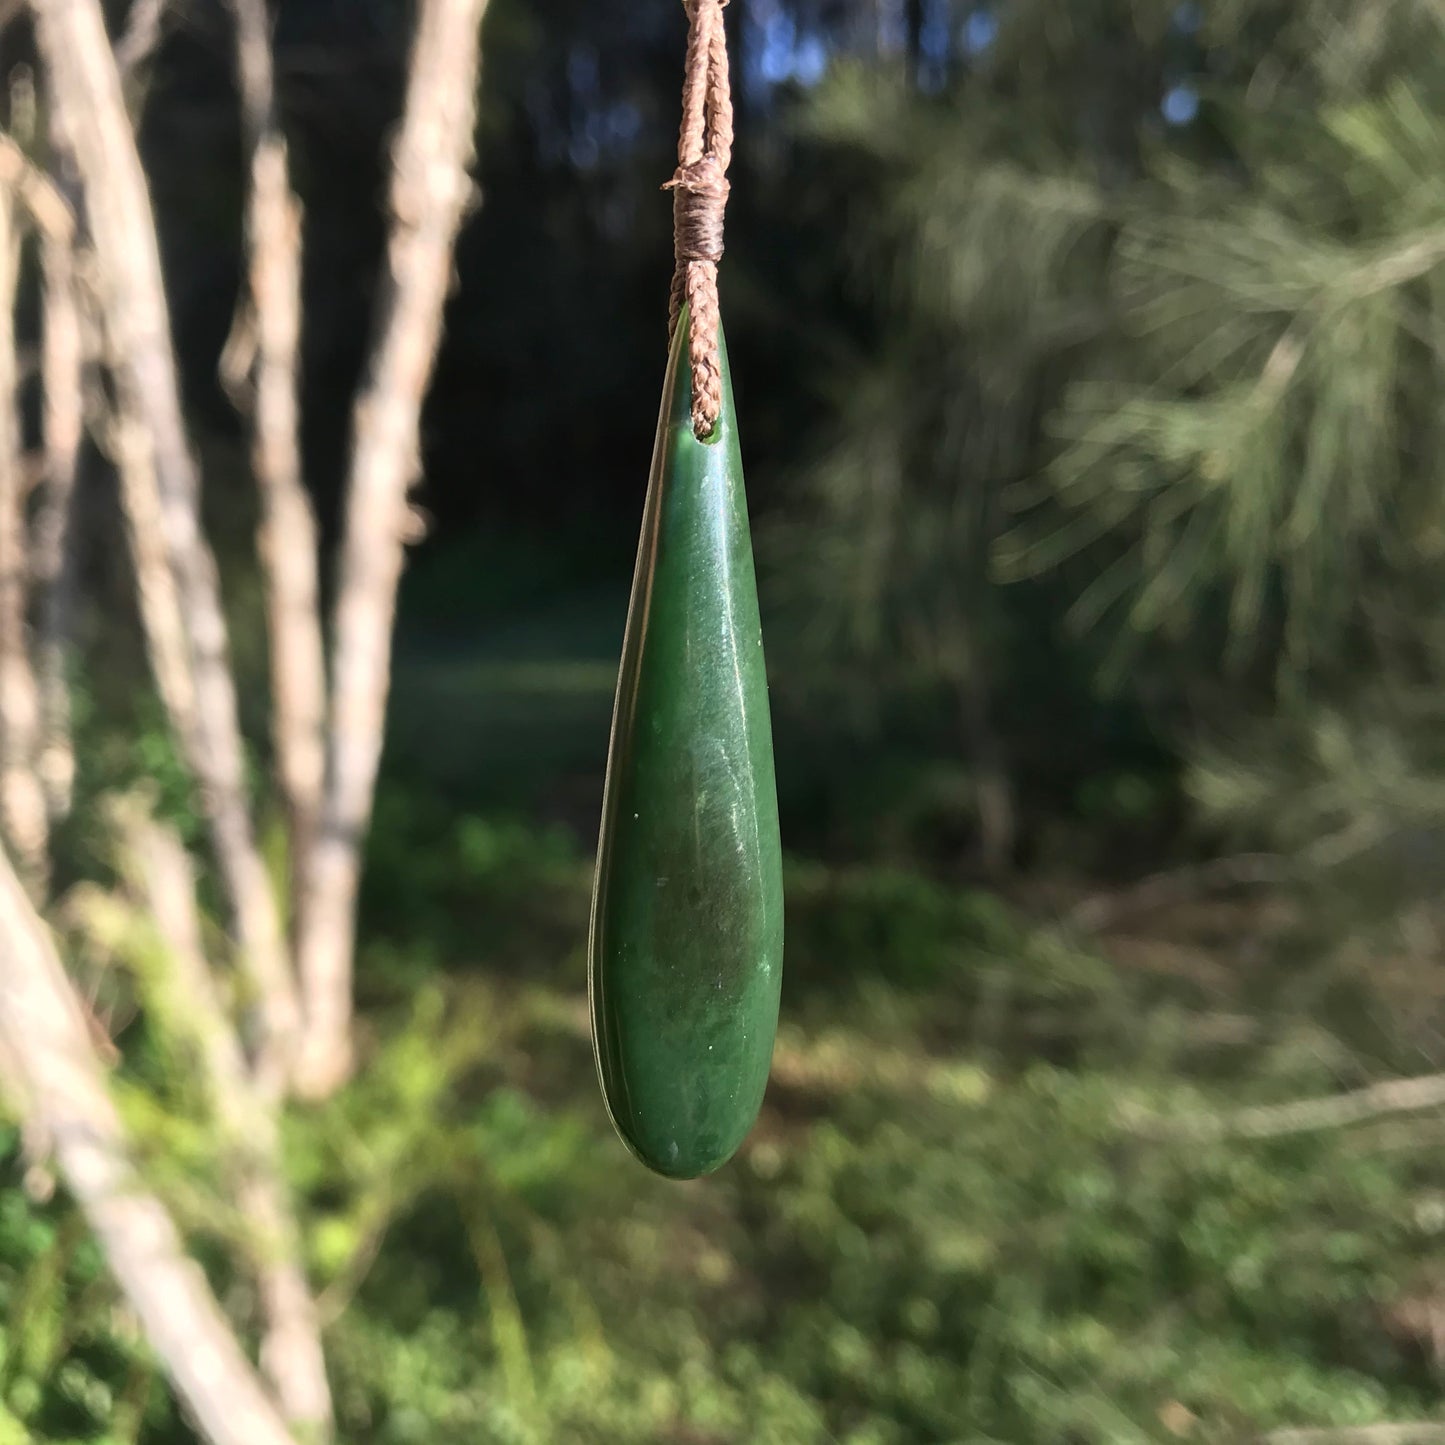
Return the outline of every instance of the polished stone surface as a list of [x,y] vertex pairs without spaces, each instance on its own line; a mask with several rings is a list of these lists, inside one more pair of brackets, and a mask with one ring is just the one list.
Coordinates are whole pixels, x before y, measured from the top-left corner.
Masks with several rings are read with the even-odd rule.
[[734,1153],[754,1123],[767,1083],[778,1014],[783,932],[781,862],[768,697],[747,512],[725,347],[723,408],[717,429],[706,444],[692,435],[684,310],[669,361],[620,669],[593,903],[589,958],[593,1034],[602,1087],[613,1122],[627,1145],[648,1167],[673,1178],[691,1178],[714,1170]]

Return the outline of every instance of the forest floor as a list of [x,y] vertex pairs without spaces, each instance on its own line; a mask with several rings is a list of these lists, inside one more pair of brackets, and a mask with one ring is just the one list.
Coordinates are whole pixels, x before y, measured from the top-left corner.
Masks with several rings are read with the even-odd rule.
[[[1445,1421],[1445,1139],[1440,1108],[1406,1107],[1381,1084],[1445,1070],[1445,988],[1427,940],[1336,933],[1331,900],[1300,901],[1249,860],[1182,870],[1124,889],[1033,876],[997,891],[907,861],[787,859],[784,999],[772,1080],[760,1120],[734,1161],[709,1178],[679,1185],[649,1176],[610,1132],[597,1088],[586,1019],[585,925],[621,603],[601,593],[482,630],[481,638],[400,646],[392,743],[369,853],[358,976],[362,1070],[337,1100],[288,1121],[288,1160],[305,1208],[310,1267],[319,1284],[342,1438],[352,1445],[1117,1445],[1300,1440],[1290,1429]],[[60,1198],[43,1205],[0,1189],[0,1436],[106,1445],[178,1445],[191,1437],[105,1288],[100,1265]],[[127,1036],[120,1084],[140,1138],[167,1137],[175,1164],[155,1180],[200,1243],[226,1207],[193,1126],[178,1077]],[[1365,1101],[1353,1116],[1259,1110],[1351,1094]],[[244,1314],[245,1290],[218,1277],[223,1296]]]
[[[337,1337],[376,1365],[397,1333],[435,1327],[439,1342],[476,1327],[476,1286],[458,1287],[456,1255],[471,1258],[486,1306],[481,1355],[446,1367],[444,1392],[478,1388],[488,1401],[428,1438],[850,1445],[1269,1439],[1276,1429],[1430,1420],[1445,1373],[1445,1162],[1439,1112],[1367,1107],[1353,1124],[1259,1129],[1259,1108],[1327,1097],[1445,1068],[1445,990],[1428,949],[1335,946],[1328,911],[1301,906],[1260,859],[1182,869],[1125,889],[1028,878],[1000,893],[902,863],[789,861],[784,1005],[772,1081],[760,1122],[734,1162],[712,1178],[680,1186],[651,1179],[610,1134],[596,1089],[586,1023],[584,937],[591,850],[624,598],[603,594],[552,607],[462,644],[400,650],[392,772],[422,783],[383,798],[368,887],[363,1013],[376,1023],[370,1084],[341,1107],[389,1115],[397,1139],[412,1109],[432,1167],[408,1166],[414,1189],[380,1207],[357,1185],[332,1221],[367,1264]],[[491,1234],[439,1221],[436,1194],[458,1191],[489,1210]],[[364,1392],[374,1403],[410,1389],[395,1375]]]

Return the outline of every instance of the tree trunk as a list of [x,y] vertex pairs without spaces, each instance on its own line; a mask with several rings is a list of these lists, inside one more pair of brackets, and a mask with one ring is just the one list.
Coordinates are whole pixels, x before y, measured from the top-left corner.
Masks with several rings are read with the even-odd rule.
[[96,1235],[109,1265],[185,1406],[211,1445],[295,1445],[230,1329],[198,1266],[186,1256],[171,1216],[140,1180],[130,1160],[123,1125],[106,1089],[75,994],[57,956],[50,934],[28,899],[8,857],[0,851],[0,1031],[21,1075],[31,1119],[52,1143],[63,1177]]
[[69,813],[75,770],[71,730],[70,685],[75,579],[73,551],[74,504],[83,427],[83,370],[85,365],[78,289],[74,271],[73,233],[42,235],[43,310],[41,363],[43,391],[44,491],[35,527],[33,578],[41,597],[36,655],[40,681],[41,734],[38,772],[50,817],[60,819]]
[[324,777],[325,661],[320,620],[317,523],[304,482],[299,436],[298,385],[302,268],[300,207],[289,183],[286,146],[277,123],[270,24],[264,0],[231,0],[236,26],[237,65],[249,151],[250,177],[246,219],[250,298],[238,311],[237,328],[252,330],[255,343],[252,457],[263,510],[257,547],[265,576],[270,661],[273,743],[278,781],[288,815],[293,913],[306,907],[302,870],[315,840]]
[[172,1010],[191,1042],[200,1067],[201,1083],[221,1139],[221,1151],[246,1229],[249,1263],[258,1285],[263,1321],[261,1363],[286,1420],[311,1443],[330,1438],[333,1414],[316,1306],[304,1270],[298,1227],[285,1183],[277,1125],[270,1102],[260,1095],[248,1071],[238,1037],[216,991],[202,941],[190,858],[174,833],[138,812],[121,817],[141,892],[169,952],[164,1006]]
[[28,569],[26,516],[27,492],[19,410],[17,353],[14,322],[21,240],[13,192],[0,187],[0,829],[32,888],[43,893],[48,859],[48,815],[37,771],[40,731],[39,696],[29,654],[26,618]]
[[97,0],[32,0],[40,50],[63,130],[72,144],[87,203],[104,327],[122,413],[145,435],[144,465],[131,480],[152,490],[166,559],[180,604],[185,656],[194,706],[190,717],[171,717],[184,758],[195,776],[246,969],[252,978],[261,1029],[261,1064],[278,1087],[297,1031],[297,1000],[280,927],[277,903],[256,842],[247,804],[243,748],[215,562],[199,522],[199,480],[185,431],[155,230],[145,179],[121,93],[120,79]]
[[411,60],[404,120],[395,153],[390,198],[392,222],[373,353],[353,417],[353,446],[334,620],[330,718],[322,822],[308,864],[298,938],[298,958],[305,1008],[305,1032],[295,1080],[304,1095],[323,1096],[344,1081],[352,1066],[350,1033],[355,916],[363,846],[371,815],[389,686],[391,632],[405,542],[413,526],[406,496],[419,471],[419,416],[436,349],[451,275],[453,244],[473,191],[467,170],[472,156],[481,22],[488,0],[422,0]]
[[[39,239],[43,285],[41,361],[44,475],[30,558],[30,579],[41,600],[35,651],[39,675],[38,724],[36,770],[50,819],[62,817],[68,812],[75,765],[70,732],[69,656],[74,578],[71,562],[73,507],[83,426],[83,369],[85,361],[80,291],[77,277],[75,212],[59,182],[36,169],[13,139],[0,134],[0,184],[11,189],[26,211]],[[51,136],[57,155],[66,152],[62,136]]]

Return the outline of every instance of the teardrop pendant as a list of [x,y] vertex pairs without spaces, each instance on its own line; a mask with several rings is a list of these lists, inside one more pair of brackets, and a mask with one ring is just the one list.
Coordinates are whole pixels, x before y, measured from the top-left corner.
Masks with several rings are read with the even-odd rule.
[[753,559],[725,344],[720,341],[723,405],[717,427],[705,443],[693,435],[686,307],[678,321],[668,364],[616,694],[589,938],[589,980],[594,1046],[604,1098],[616,1130],[642,1163],[666,1177],[692,1178],[715,1170],[736,1151],[756,1118],[767,1083],[778,1015],[783,933],[781,862],[770,718]]

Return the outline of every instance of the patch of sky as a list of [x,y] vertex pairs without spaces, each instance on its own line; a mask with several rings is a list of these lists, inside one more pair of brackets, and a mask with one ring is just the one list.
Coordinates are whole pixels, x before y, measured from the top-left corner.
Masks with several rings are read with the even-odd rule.
[[951,38],[951,11],[950,0],[926,0],[919,32],[920,65],[917,79],[921,88],[928,91],[938,91],[946,81]]
[[828,58],[827,48],[821,38],[816,35],[806,35],[801,37],[794,51],[792,73],[794,78],[806,86],[814,85],[822,78],[827,68]]
[[991,7],[983,7],[970,13],[963,26],[962,41],[964,52],[971,56],[976,56],[989,50],[997,38],[999,27],[997,18]]
[[642,116],[637,106],[629,101],[622,101],[610,107],[606,115],[606,131],[612,143],[625,144],[637,138],[642,128]]
[[1165,92],[1160,105],[1161,114],[1167,123],[1174,126],[1186,126],[1196,118],[1199,108],[1199,97],[1197,91],[1188,83],[1181,83],[1172,86]]
[[599,80],[597,55],[590,47],[577,45],[570,50],[567,65],[568,82],[574,94],[585,97],[596,93]]
[[765,90],[791,81],[807,86],[815,85],[822,79],[828,67],[829,51],[824,39],[815,31],[800,26],[791,13],[775,0],[758,0],[750,7],[748,16],[749,38],[745,48],[746,64],[745,80],[753,90]]
[[755,14],[757,24],[761,32],[760,43],[753,48],[754,62],[762,80],[774,86],[791,78],[797,39],[796,25],[791,15],[777,3],[766,3],[756,7]]

